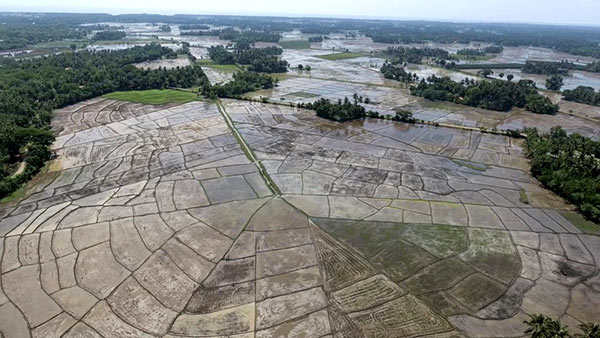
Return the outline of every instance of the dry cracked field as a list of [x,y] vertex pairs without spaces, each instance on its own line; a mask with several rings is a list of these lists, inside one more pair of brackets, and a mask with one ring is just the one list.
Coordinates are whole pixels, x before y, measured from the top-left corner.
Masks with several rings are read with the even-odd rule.
[[542,313],[560,319],[573,329],[579,322],[600,321],[600,236],[584,234],[565,218],[571,208],[542,187],[528,174],[528,165],[519,140],[464,130],[413,126],[376,119],[338,125],[315,117],[313,112],[275,105],[231,100],[152,106],[102,99],[95,99],[57,111],[53,126],[60,133],[53,147],[58,156],[21,201],[0,207],[0,319],[0,337],[308,337],[505,337],[522,336],[526,315]]

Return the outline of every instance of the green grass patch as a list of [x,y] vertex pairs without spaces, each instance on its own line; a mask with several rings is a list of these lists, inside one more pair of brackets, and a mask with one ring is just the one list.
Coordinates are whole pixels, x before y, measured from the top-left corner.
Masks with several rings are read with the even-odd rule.
[[312,93],[305,92],[303,91],[298,91],[300,92],[295,92],[287,95],[292,96],[293,96],[301,98],[312,98],[320,96],[320,95]]
[[584,232],[590,234],[600,234],[600,225],[593,222],[587,220],[580,214],[576,212],[572,211],[560,211],[559,213],[566,219],[573,224],[579,229]]
[[340,53],[335,53],[331,54],[319,55],[317,57],[324,59],[333,61],[349,59],[360,57],[362,56],[361,54],[348,52],[344,52]]
[[280,41],[279,44],[282,48],[287,49],[310,49],[310,42],[307,40],[292,40],[288,41]]
[[525,189],[521,188],[519,192],[519,201],[524,204],[529,204],[529,200],[526,192]]
[[196,93],[168,89],[161,90],[153,89],[154,90],[132,91],[115,92],[103,95],[104,98],[146,104],[154,104],[154,105],[170,103],[186,103],[197,100],[199,99]]
[[24,183],[20,188],[16,190],[11,194],[1,199],[0,200],[0,204],[8,203],[22,199],[24,197],[27,190],[27,187]]
[[71,40],[65,39],[66,40],[51,41],[39,43],[31,46],[34,49],[44,49],[65,48],[69,48],[73,44],[77,46],[77,48],[81,48],[91,42],[86,39]]
[[226,72],[235,72],[240,70],[241,69],[238,65],[234,64],[217,64],[212,61],[213,60],[207,59],[199,59],[201,60],[196,60],[196,64],[202,65],[200,66],[214,69]]

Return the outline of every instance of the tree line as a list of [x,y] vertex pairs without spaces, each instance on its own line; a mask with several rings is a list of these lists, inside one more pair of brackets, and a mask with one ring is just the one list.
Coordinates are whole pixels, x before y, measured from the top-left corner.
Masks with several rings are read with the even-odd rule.
[[543,61],[527,61],[523,67],[522,70],[523,73],[531,74],[550,75],[567,75],[569,71],[576,68],[572,62],[564,61],[559,62]]
[[250,30],[275,34],[296,29],[304,33],[323,35],[355,31],[372,38],[375,42],[396,43],[424,43],[428,42],[449,43],[469,43],[473,41],[488,43],[498,46],[526,46],[545,47],[572,54],[600,58],[600,27],[490,23],[470,23],[417,21],[311,18],[261,17],[227,16],[164,15],[146,14],[124,14],[120,15],[98,14],[44,13],[23,13],[17,17],[9,13],[0,13],[0,22],[9,24],[42,25],[65,25],[73,27],[85,23],[117,22],[138,23],[154,23],[227,26],[238,27],[243,30]]
[[447,101],[480,108],[498,111],[508,111],[515,107],[520,107],[535,113],[546,114],[555,114],[558,110],[558,106],[553,104],[548,98],[538,93],[535,83],[530,80],[521,80],[516,83],[508,81],[498,80],[486,80],[478,81],[466,79],[460,82],[453,81],[448,77],[441,77],[431,76],[426,79],[422,79],[418,84],[411,87],[410,91],[412,95],[423,97],[430,100]]
[[562,94],[564,99],[568,101],[572,101],[589,105],[600,106],[600,91],[596,92],[595,93],[594,88],[586,86],[579,86],[572,90],[564,90]]
[[[162,68],[154,70],[136,68],[133,63],[166,58],[174,58],[178,55],[172,50],[155,44],[118,51],[102,51],[98,52],[82,51],[74,53],[70,52],[38,58],[22,59],[0,59],[0,150],[0,198],[10,194],[37,173],[51,154],[47,147],[54,138],[49,130],[52,110],[114,91],[156,89],[175,87],[209,86],[208,81],[199,66],[179,67],[167,70]],[[26,162],[25,172],[13,177],[11,173],[19,162]]]
[[126,33],[123,31],[107,30],[102,31],[96,32],[92,38],[93,41],[110,40],[119,40],[125,37],[126,37]]

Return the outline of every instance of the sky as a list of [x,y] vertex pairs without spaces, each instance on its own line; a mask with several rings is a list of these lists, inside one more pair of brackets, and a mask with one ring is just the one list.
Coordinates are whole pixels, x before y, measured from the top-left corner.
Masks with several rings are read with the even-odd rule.
[[97,12],[117,14],[129,13],[176,14],[225,14],[303,16],[399,19],[421,19],[450,21],[539,23],[589,25],[600,25],[600,0],[381,0],[216,0],[93,0],[0,0],[0,11],[90,12]]

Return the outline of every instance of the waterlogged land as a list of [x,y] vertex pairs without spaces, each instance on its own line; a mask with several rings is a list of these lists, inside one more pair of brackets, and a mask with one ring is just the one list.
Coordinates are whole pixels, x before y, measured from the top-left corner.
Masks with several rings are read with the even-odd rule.
[[[531,175],[523,140],[482,132],[478,129],[536,127],[545,131],[556,125],[595,139],[600,138],[600,111],[592,106],[561,100],[560,94],[545,92],[562,110],[557,115],[538,115],[519,109],[499,112],[411,96],[406,84],[384,78],[379,69],[385,61],[384,50],[394,44],[378,43],[362,35],[332,33],[318,43],[307,40],[319,36],[295,30],[282,33],[281,42],[257,42],[254,47],[283,46],[282,58],[290,63],[289,73],[271,75],[280,81],[275,88],[244,94],[265,103],[228,99],[210,101],[191,92],[169,90],[113,93],[54,111],[52,126],[58,137],[52,146],[56,156],[35,179],[0,206],[0,336],[7,337],[209,337],[261,338],[272,337],[522,337],[528,315],[543,314],[559,320],[574,332],[580,323],[600,321],[600,226],[585,220],[560,198],[542,187]],[[109,23],[128,34],[122,41],[99,42],[95,49],[119,49],[144,40],[166,42],[175,50],[185,42],[212,84],[229,82],[243,65],[218,65],[209,59],[207,47],[235,43],[217,36],[181,35],[178,23],[163,32],[161,25]],[[397,110],[410,111],[416,119],[432,123],[411,125],[380,119],[359,120],[340,124],[315,117],[315,112],[289,106],[325,98],[334,101],[361,95],[365,108],[393,116]],[[535,47],[506,47],[502,53],[471,62],[521,63],[530,60],[587,62],[593,59]],[[448,76],[454,80],[481,79],[476,71],[452,71],[426,62],[405,67],[419,77]],[[158,60],[135,65],[145,69],[172,68],[193,63],[186,58]],[[597,86],[595,74],[573,72],[565,81],[565,88],[582,84]],[[427,43],[428,47],[456,51],[488,45]],[[506,74],[533,79],[542,88],[545,77],[506,70]],[[210,29],[228,28],[211,24]]]
[[53,146],[58,156],[43,175],[28,187],[25,198],[0,208],[2,243],[0,310],[0,331],[6,337],[62,335],[66,337],[127,335],[145,337],[409,337],[423,334],[450,337],[473,336],[522,336],[526,314],[543,313],[573,327],[580,322],[598,321],[600,238],[575,217],[569,207],[530,177],[520,140],[472,131],[406,125],[392,121],[370,120],[339,124],[316,118],[314,112],[277,105],[230,100],[219,103],[200,101],[151,105],[99,98],[56,111],[54,124],[59,136]]

